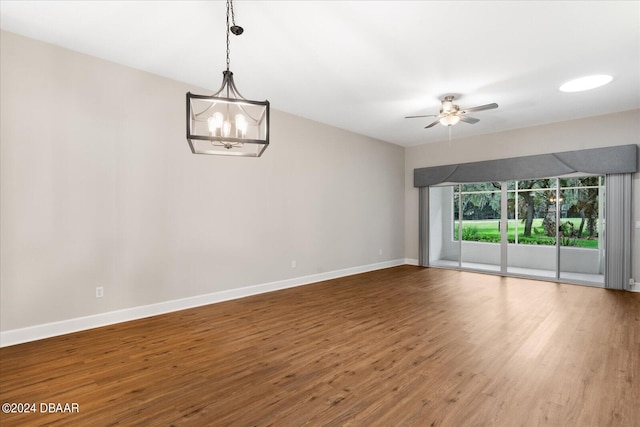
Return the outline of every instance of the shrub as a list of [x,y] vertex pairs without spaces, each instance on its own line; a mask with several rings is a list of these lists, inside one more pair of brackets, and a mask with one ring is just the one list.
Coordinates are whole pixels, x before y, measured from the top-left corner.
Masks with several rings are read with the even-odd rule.
[[462,232],[462,239],[465,240],[478,240],[478,228],[475,226],[464,226]]

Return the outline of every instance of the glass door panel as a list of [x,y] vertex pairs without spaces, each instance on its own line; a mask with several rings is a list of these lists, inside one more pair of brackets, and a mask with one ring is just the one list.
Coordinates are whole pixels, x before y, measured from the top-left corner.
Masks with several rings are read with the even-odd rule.
[[535,180],[511,181],[507,183],[508,192],[507,199],[507,206],[509,222],[507,253],[507,273],[530,276],[552,278],[556,278],[557,260],[555,215],[555,209],[553,204],[550,200],[556,191],[557,179],[537,179]]
[[459,197],[459,193],[454,191],[454,187],[457,189],[460,186],[451,186],[430,187],[429,192],[429,266],[452,267],[459,268],[459,244],[457,240],[457,230],[455,230],[457,223],[453,218],[457,218],[457,208],[458,204],[455,198]]
[[559,215],[559,279],[567,281],[599,285],[604,286],[604,246],[602,228],[603,219],[604,185],[604,177],[598,176],[560,179],[560,189],[557,204]]
[[459,202],[457,227],[460,246],[461,268],[497,272],[501,272],[501,182],[488,182],[486,183],[464,184],[460,185],[459,194]]

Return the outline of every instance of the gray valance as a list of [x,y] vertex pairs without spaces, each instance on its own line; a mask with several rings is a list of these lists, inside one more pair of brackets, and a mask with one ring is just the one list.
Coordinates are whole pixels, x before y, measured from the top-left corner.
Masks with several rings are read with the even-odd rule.
[[637,172],[637,144],[563,152],[458,164],[420,168],[414,169],[414,187],[425,187],[445,182],[462,183],[532,179],[561,176],[577,172],[593,174],[631,173]]

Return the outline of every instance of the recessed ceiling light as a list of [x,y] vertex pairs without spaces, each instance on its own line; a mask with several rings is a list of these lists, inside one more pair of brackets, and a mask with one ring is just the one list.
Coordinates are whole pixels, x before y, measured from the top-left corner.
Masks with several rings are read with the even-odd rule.
[[607,84],[612,81],[612,76],[608,75],[592,75],[575,79],[567,82],[560,86],[559,90],[563,92],[575,92],[584,91],[596,88]]

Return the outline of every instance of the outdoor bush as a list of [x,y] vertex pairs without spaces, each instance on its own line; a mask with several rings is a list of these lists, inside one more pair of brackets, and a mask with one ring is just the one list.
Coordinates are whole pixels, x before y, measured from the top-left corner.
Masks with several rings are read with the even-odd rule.
[[478,228],[475,226],[464,226],[462,232],[462,239],[465,240],[477,241],[478,239]]

